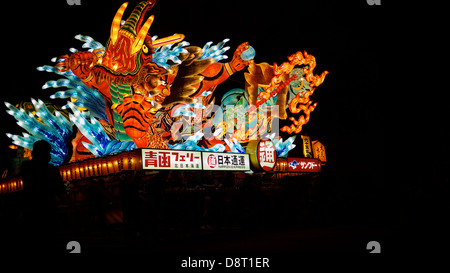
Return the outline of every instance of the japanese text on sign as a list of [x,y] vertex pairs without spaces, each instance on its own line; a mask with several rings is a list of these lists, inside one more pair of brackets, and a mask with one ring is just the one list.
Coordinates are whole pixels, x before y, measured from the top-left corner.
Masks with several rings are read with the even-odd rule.
[[201,152],[191,151],[164,150],[142,149],[143,169],[167,169],[190,170],[202,170],[201,157]]
[[263,140],[259,143],[258,152],[257,150],[258,156],[258,160],[260,165],[263,170],[268,171],[272,170],[274,168],[276,161],[276,150],[274,145],[272,141],[268,140]]
[[323,144],[316,140],[317,141],[312,141],[313,148],[314,158],[318,159],[323,163],[327,161],[326,156],[325,147]]
[[312,158],[313,156],[313,154],[311,144],[310,138],[311,137],[302,135],[301,137],[303,141],[303,153],[306,158]]
[[250,170],[250,160],[248,154],[239,154],[223,153],[219,153],[203,152],[203,170],[238,170],[245,171]]
[[302,158],[288,158],[288,171],[293,172],[320,172],[320,168],[319,161],[316,159]]

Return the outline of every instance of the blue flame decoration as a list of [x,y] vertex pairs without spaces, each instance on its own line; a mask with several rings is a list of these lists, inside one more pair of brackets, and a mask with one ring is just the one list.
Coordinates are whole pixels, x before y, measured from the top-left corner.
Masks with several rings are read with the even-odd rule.
[[[104,131],[103,128],[96,118],[83,115],[81,111],[76,107],[74,103],[68,101],[68,105],[74,114],[69,114],[70,120],[77,126],[80,131],[92,144],[87,143],[83,142],[83,145],[93,154],[97,157],[105,156],[113,154],[131,150],[136,149],[136,144],[132,141],[123,141],[111,140],[108,136]],[[90,121],[86,120],[89,119]]]
[[206,43],[202,49],[203,55],[198,58],[199,60],[204,59],[213,58],[217,62],[223,59],[227,59],[229,57],[225,55],[222,55],[223,53],[230,49],[230,47],[222,47],[231,39],[224,39],[223,41],[218,43],[217,45],[212,46],[210,45],[214,42],[211,41]]
[[286,157],[288,156],[288,152],[296,147],[295,143],[294,145],[293,143],[296,137],[297,136],[292,136],[287,139],[284,142],[283,139],[281,137],[277,138],[273,138],[275,134],[273,134],[269,136],[273,142],[274,143],[277,154],[277,157]]
[[105,47],[99,42],[94,40],[92,37],[88,36],[84,36],[80,34],[79,34],[75,36],[75,38],[81,41],[85,42],[82,46],[82,48],[89,48],[88,52],[89,51],[91,52],[94,50],[99,49],[103,49],[103,51],[105,51]]
[[[178,57],[179,54],[184,53],[189,53],[186,49],[182,48],[191,44],[188,42],[184,41],[179,43],[172,49],[173,44],[171,44],[156,48],[152,58],[152,61],[158,65],[166,69],[170,69],[171,66],[168,63],[169,60],[176,64],[180,64],[182,62]],[[229,39],[225,39],[216,45],[212,46],[211,45],[213,42],[206,43],[202,50],[203,54],[197,59],[199,60],[211,58],[214,58],[216,62],[229,57],[222,54],[231,48],[229,47],[224,47],[224,44],[229,41]],[[153,36],[151,40],[156,40],[158,36]]]
[[[49,97],[53,99],[57,98],[64,99],[72,98],[76,99],[75,104],[76,106],[85,108],[89,111],[91,116],[104,120],[108,120],[105,109],[104,99],[97,90],[87,86],[71,71],[63,72],[59,72],[56,67],[45,65],[37,68],[38,71],[42,71],[51,72],[65,77],[67,79],[60,79],[56,81],[47,81],[41,89],[66,87],[66,90],[57,92]],[[81,48],[88,48],[90,52],[97,49],[104,49],[104,47],[101,43],[96,41],[91,36],[84,36],[79,34],[74,37],[77,39],[84,42]],[[52,62],[57,62],[62,59],[52,58]],[[78,50],[71,47],[70,52],[77,52]],[[67,109],[69,105],[65,104],[61,109]],[[101,51],[96,54],[99,54],[103,51]]]
[[[65,77],[67,79],[61,79],[54,81],[47,81],[42,87],[41,89],[65,87],[69,89],[63,91],[59,91],[49,97],[52,99],[58,98],[65,99],[72,97],[76,99],[75,106],[82,107],[87,109],[93,117],[104,120],[108,120],[105,110],[104,100],[98,91],[85,85],[72,71],[60,72],[54,67],[46,65],[37,68],[38,71],[52,72]],[[66,110],[68,107],[68,103],[61,108]]]
[[[155,52],[152,57],[152,61],[158,65],[166,69],[170,69],[171,66],[167,63],[169,60],[175,63],[180,65],[181,61],[177,56],[182,53],[188,53],[188,51],[182,47],[190,45],[188,42],[184,41],[180,43],[179,43],[172,49],[173,44],[171,44],[156,48]],[[153,36],[151,40],[156,40],[157,36]]]
[[236,153],[246,153],[246,151],[237,140],[238,139],[234,138],[231,140],[225,139],[225,141],[230,148],[231,152]]
[[[84,42],[84,45],[83,43],[82,48],[89,48],[88,51],[91,52],[92,52],[97,49],[103,49],[99,51],[98,50],[97,54],[101,54],[101,53],[105,52],[105,47],[99,42],[94,40],[92,37],[88,36],[84,36],[80,34],[79,34],[75,36],[76,39]],[[75,53],[79,51],[78,49],[74,48],[69,48],[69,51],[73,53]],[[55,59],[57,58],[52,58]]]
[[17,124],[29,133],[23,133],[23,136],[12,135],[8,133],[7,136],[12,139],[14,144],[32,150],[34,142],[41,140],[47,141],[52,146],[50,164],[57,166],[62,165],[68,154],[67,140],[74,133],[72,128],[73,124],[57,111],[51,114],[45,105],[41,100],[34,100],[32,97],[31,101],[35,108],[38,119],[31,113],[27,115],[23,109],[18,110],[18,109],[5,101],[5,105],[10,109],[6,112],[13,116],[18,121]]

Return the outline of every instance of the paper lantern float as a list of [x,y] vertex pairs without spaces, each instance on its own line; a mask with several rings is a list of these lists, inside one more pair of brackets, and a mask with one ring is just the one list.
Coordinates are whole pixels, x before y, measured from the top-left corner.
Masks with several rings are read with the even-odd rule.
[[[288,57],[288,61],[280,64],[254,63],[255,49],[245,42],[238,46],[229,62],[219,62],[228,58],[224,53],[230,49],[226,45],[228,38],[215,45],[210,41],[201,48],[184,41],[184,34],[178,34],[161,38],[148,34],[155,16],[145,17],[155,4],[153,0],[140,2],[122,24],[122,18],[128,3],[121,5],[112,21],[109,38],[105,46],[88,36],[76,35],[75,38],[83,42],[84,52],[71,48],[70,53],[51,60],[57,65],[37,67],[39,71],[52,72],[62,77],[58,80],[46,82],[42,88],[64,88],[49,97],[53,99],[63,99],[68,102],[60,109],[50,109],[40,100],[31,100],[36,112],[27,114],[23,108],[18,109],[7,102],[8,111],[27,132],[20,136],[8,134],[14,144],[30,149],[36,140],[47,140],[52,146],[51,163],[55,165],[97,157],[103,157],[139,148],[184,149],[203,151],[246,153],[242,145],[272,134],[272,121],[274,117],[292,120],[293,124],[280,129],[289,134],[298,134],[310,118],[310,114],[318,104],[309,100],[315,89],[324,81],[327,71],[319,75],[312,74],[316,64],[314,56],[300,51]],[[126,157],[110,162],[73,168],[64,168],[63,177],[83,177],[93,173],[117,172],[121,168],[129,168],[135,164]],[[225,94],[219,106],[214,109],[214,91],[218,85],[248,66],[245,76],[247,83],[244,89],[234,88]],[[279,138],[272,139],[276,146],[277,156],[285,156],[294,147],[293,136],[284,141]],[[244,117],[245,122],[228,134],[228,130],[236,117]],[[297,119],[291,115],[302,111],[304,115]],[[206,136],[206,131],[215,133]]]

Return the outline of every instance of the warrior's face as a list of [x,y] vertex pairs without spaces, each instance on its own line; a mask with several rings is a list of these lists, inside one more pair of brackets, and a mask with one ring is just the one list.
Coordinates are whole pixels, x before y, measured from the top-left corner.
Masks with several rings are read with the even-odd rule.
[[152,86],[148,88],[151,89],[150,94],[152,96],[152,100],[157,103],[156,104],[156,108],[159,108],[163,104],[166,97],[170,95],[171,91],[171,87],[174,80],[176,76],[177,71],[176,67],[175,69],[171,70],[171,73],[167,73],[164,75],[156,77],[154,77],[147,83],[150,84],[151,82]]

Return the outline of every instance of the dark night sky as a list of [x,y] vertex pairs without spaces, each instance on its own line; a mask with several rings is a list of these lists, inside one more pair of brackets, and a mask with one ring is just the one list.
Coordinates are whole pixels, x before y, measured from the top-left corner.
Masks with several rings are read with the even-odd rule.
[[[379,163],[383,158],[384,134],[382,112],[376,98],[380,95],[381,67],[381,57],[380,48],[384,41],[385,25],[378,23],[386,14],[387,4],[383,1],[381,6],[369,6],[365,0],[351,1],[305,1],[301,0],[291,1],[278,0],[267,3],[263,1],[176,1],[158,0],[152,12],[156,17],[149,33],[162,37],[182,32],[191,45],[203,46],[208,41],[218,42],[226,38],[232,39],[226,44],[232,48],[226,53],[231,58],[235,48],[242,42],[248,41],[256,50],[255,62],[282,63],[293,53],[305,50],[316,57],[317,66],[314,72],[318,74],[325,70],[330,71],[322,85],[317,88],[311,99],[318,104],[303,132],[320,141],[326,146],[330,169],[338,175],[356,173],[370,175],[372,179],[380,179],[383,171]],[[6,37],[11,51],[7,57],[7,70],[3,70],[1,100],[14,104],[32,97],[46,99],[56,91],[52,89],[42,90],[41,87],[46,81],[59,78],[54,74],[36,71],[37,66],[50,64],[50,58],[69,53],[70,46],[81,50],[82,43],[73,37],[78,34],[88,35],[105,44],[109,36],[110,26],[115,13],[123,1],[105,1],[81,0],[81,6],[69,6],[65,0],[52,1],[32,1],[31,5],[16,7],[17,2],[7,2],[3,8],[3,12],[21,12],[15,20],[4,21],[4,24],[17,24],[12,27],[2,29],[2,35]],[[2,103],[0,114],[3,125],[0,132],[1,161],[3,165],[8,155],[7,145],[11,144],[5,133],[21,133],[22,129],[15,124],[15,120],[5,113],[6,108]],[[218,97],[233,87],[244,88],[243,72],[233,75],[232,80],[216,89]],[[130,1],[124,19],[139,1]]]

